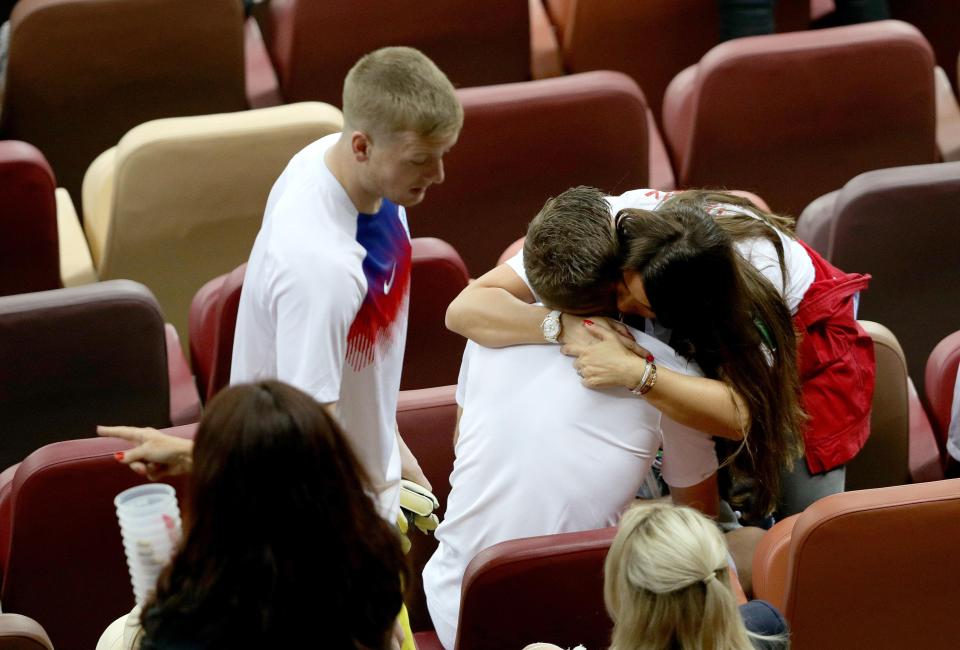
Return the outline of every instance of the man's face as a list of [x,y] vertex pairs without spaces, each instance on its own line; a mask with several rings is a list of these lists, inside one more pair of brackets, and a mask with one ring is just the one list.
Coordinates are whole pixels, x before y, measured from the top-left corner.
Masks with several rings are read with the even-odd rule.
[[379,137],[369,142],[368,179],[371,192],[405,207],[411,207],[422,201],[429,186],[444,182],[443,156],[456,144],[458,133],[434,138],[425,138],[409,130]]
[[617,288],[617,306],[619,311],[624,314],[631,314],[641,316],[645,318],[655,318],[655,315],[647,297],[640,274],[629,270],[623,273],[623,278]]

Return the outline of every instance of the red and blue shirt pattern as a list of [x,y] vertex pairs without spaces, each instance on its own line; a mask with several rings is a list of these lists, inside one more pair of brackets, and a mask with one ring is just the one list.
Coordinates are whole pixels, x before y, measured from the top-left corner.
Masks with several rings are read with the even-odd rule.
[[408,234],[401,220],[398,205],[384,198],[377,214],[358,214],[356,239],[367,252],[362,267],[367,284],[366,295],[348,333],[346,360],[355,371],[361,370],[373,361],[376,348],[391,341],[396,334],[396,325],[399,319],[405,318],[410,279],[412,253]]

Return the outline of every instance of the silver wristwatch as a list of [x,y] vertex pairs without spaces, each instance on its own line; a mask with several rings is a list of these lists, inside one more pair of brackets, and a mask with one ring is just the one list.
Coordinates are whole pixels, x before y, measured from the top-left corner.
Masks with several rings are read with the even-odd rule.
[[558,310],[553,310],[544,318],[540,325],[543,336],[546,342],[555,344],[559,343],[559,338],[561,334],[562,328],[561,316],[562,312]]

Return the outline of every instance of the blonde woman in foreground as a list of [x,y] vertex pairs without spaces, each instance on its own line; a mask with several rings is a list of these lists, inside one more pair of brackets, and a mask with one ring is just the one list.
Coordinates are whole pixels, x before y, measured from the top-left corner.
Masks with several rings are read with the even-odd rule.
[[[730,584],[727,546],[716,524],[691,508],[658,503],[636,505],[623,515],[618,532],[606,557],[604,595],[607,610],[614,623],[610,650],[752,650],[756,648],[787,648],[786,624],[780,613],[764,601],[752,601],[738,608]],[[523,650],[559,650],[558,646],[538,642]]]

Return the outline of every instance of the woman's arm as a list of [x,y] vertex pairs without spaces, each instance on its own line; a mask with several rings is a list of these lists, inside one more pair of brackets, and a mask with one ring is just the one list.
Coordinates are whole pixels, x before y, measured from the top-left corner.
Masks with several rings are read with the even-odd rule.
[[[682,374],[657,365],[657,384],[643,397],[666,416],[689,427],[711,435],[740,441],[750,424],[750,412],[742,397],[731,387],[722,381]],[[585,386],[592,388],[619,386],[632,389],[639,384],[644,374],[647,351],[635,344],[631,347],[602,321],[588,321],[583,327],[597,339],[589,344],[564,344],[563,352],[578,357],[575,365]]]
[[[535,298],[530,289],[518,275],[507,264],[501,264],[468,285],[450,304],[446,313],[445,323],[447,328],[481,345],[494,348],[512,345],[546,343],[540,325],[551,309],[533,304]],[[561,317],[562,328],[560,338],[561,343],[577,340],[585,342],[589,339],[575,338],[582,335],[581,318],[564,313]],[[564,335],[569,332],[574,334],[573,340]]]

